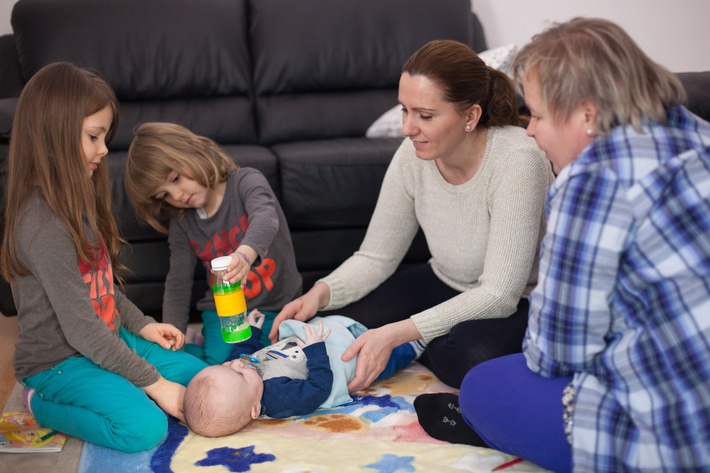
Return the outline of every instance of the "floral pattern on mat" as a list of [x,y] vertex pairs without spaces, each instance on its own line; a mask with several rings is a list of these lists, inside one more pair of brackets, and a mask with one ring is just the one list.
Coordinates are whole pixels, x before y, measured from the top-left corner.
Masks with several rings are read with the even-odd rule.
[[[170,418],[168,435],[162,445],[152,451],[135,454],[125,454],[90,444],[85,444],[78,473],[116,471],[140,473],[225,472],[274,472],[295,473],[318,472],[376,472],[380,473],[411,472],[487,472],[514,457],[489,449],[445,443],[429,437],[419,425],[412,403],[417,395],[429,392],[456,392],[442,383],[427,369],[418,363],[413,363],[410,367],[354,396],[353,402],[338,408],[319,410],[310,415],[285,419],[258,419],[236,435],[214,439],[194,435],[184,425]],[[526,461],[510,469],[511,473],[525,471],[545,471]]]

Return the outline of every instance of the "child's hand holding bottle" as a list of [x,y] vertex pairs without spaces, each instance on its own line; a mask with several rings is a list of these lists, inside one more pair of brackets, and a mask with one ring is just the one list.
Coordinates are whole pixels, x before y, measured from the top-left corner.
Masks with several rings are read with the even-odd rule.
[[[224,274],[224,279],[231,284],[235,284],[240,281],[246,281],[246,280],[251,269],[252,262],[258,257],[258,253],[253,249],[246,245],[240,245],[236,251],[230,255],[231,257],[231,261],[227,267]],[[243,283],[241,287],[245,287]]]

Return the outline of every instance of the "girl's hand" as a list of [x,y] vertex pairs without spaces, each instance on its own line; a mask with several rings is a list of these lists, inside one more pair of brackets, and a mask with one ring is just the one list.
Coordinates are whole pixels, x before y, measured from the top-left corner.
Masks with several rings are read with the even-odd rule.
[[302,321],[308,321],[317,313],[318,309],[327,305],[330,299],[330,288],[324,283],[318,282],[307,293],[292,301],[286,304],[274,320],[269,337],[272,343],[278,342],[279,331],[278,333],[279,326],[284,320],[291,319]]
[[331,328],[324,332],[324,326],[322,320],[318,320],[318,328],[317,332],[313,326],[309,324],[305,324],[303,327],[305,334],[305,340],[302,344],[297,342],[298,346],[304,347],[320,342],[325,341],[329,336],[331,332]]
[[142,388],[147,395],[157,403],[159,407],[171,415],[184,422],[184,415],[183,411],[184,397],[186,389],[184,386],[161,377],[158,381],[153,384]]
[[251,264],[255,261],[259,254],[252,248],[246,245],[240,245],[235,252],[230,255],[231,261],[226,269],[224,277],[231,284],[235,284],[238,282],[246,280],[251,269]]
[[181,349],[183,347],[185,340],[185,336],[181,331],[171,324],[151,322],[141,329],[139,335],[146,340],[156,343],[162,347],[174,351]]
[[263,325],[265,319],[265,315],[261,313],[258,309],[254,309],[248,314],[247,319],[249,325],[254,327],[261,328]]

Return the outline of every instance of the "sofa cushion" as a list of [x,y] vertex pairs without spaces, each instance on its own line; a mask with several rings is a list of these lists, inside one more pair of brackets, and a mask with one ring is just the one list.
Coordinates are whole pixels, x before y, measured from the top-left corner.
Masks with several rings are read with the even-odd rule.
[[369,223],[387,167],[402,140],[393,138],[370,139],[362,138],[345,138],[314,142],[309,141],[275,145],[273,149],[280,162],[282,205],[291,230],[306,228],[316,229],[366,227]]
[[3,64],[0,68],[0,99],[8,97],[13,97],[18,96],[23,86],[23,82],[19,72],[18,61],[18,57],[15,39],[14,35],[10,34],[0,35],[0,64]]
[[133,130],[140,123],[150,121],[165,121],[179,124],[199,135],[207,136],[221,144],[250,144],[256,142],[256,130],[252,116],[252,106],[248,97],[240,96],[227,96],[223,97],[209,97],[179,98],[163,101],[121,101],[119,128],[110,147],[115,150],[127,150],[133,138]]
[[250,59],[247,47],[247,13],[246,0],[103,0],[93,3],[88,11],[86,0],[21,0],[13,8],[11,21],[15,35],[21,72],[25,81],[43,66],[56,61],[67,61],[96,70],[105,77],[114,89],[121,103],[123,112],[114,149],[125,149],[132,136],[132,130],[137,123],[148,120],[177,122],[203,134],[231,143],[256,142],[256,130],[253,124],[250,96]]
[[17,40],[21,70],[25,81],[47,63],[62,60],[97,69],[107,78],[121,99],[164,98],[194,96],[226,95],[248,92],[249,76],[249,56],[246,47],[246,11],[245,0],[114,0],[102,0],[93,4],[90,12],[86,10],[86,2],[79,0],[34,0],[18,2],[13,9],[11,21]]
[[5,98],[0,100],[0,138],[9,139],[10,137],[18,98]]
[[[414,51],[431,39],[448,38],[468,43],[471,39],[471,0],[439,0],[440,7],[432,8],[432,0],[323,0],[304,2],[289,0],[256,0],[251,2],[251,47],[254,60],[254,81],[257,117],[261,143],[270,144],[293,140],[295,136],[302,140],[364,135],[368,126],[396,100],[396,90],[402,65]],[[380,102],[380,95],[373,96],[373,91],[389,90],[390,103]],[[337,115],[322,113],[336,104]],[[339,93],[348,93],[347,102],[338,97]],[[307,119],[308,127],[302,124]]]

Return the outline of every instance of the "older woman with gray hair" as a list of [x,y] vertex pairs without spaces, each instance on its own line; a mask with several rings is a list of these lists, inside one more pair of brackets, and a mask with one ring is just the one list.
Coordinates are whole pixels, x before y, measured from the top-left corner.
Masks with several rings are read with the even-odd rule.
[[521,354],[504,357],[475,366],[463,380],[459,398],[463,419],[473,428],[466,442],[490,446],[557,471],[710,471],[710,189],[710,125],[684,108],[685,93],[676,76],[649,59],[620,27],[606,20],[577,18],[544,31],[522,49],[513,64],[515,77],[521,84],[532,117],[527,131],[547,154],[557,175],[547,199],[548,227],[542,243],[538,283],[530,298],[529,323]]

